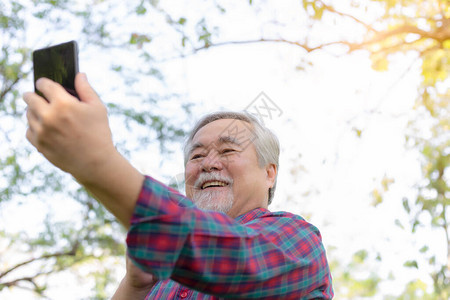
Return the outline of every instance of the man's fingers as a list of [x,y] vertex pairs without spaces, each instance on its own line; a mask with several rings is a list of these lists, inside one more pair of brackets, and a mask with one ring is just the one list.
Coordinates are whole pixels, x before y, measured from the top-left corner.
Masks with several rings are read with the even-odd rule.
[[40,119],[40,114],[48,108],[48,102],[43,98],[36,94],[31,92],[28,92],[23,95],[23,98],[28,107],[27,110],[27,117],[33,115],[36,119]]
[[36,137],[36,136],[32,129],[31,128],[30,126],[27,130],[26,135],[27,140],[35,147],[37,148]]
[[28,122],[29,126],[33,131],[38,125],[39,127],[40,120],[38,115],[31,109],[27,109],[26,115]]
[[58,83],[51,80],[43,77],[44,78],[39,78],[36,82],[36,87],[46,98],[50,103],[53,101],[66,98],[68,95],[67,91]]
[[24,100],[28,107],[34,107],[35,105],[39,105],[39,98],[41,98],[45,103],[45,99],[44,99],[38,95],[32,92],[25,92],[23,96],[23,100]]
[[28,92],[23,95],[23,98],[27,105],[27,110],[26,115],[28,123],[28,128],[26,133],[26,137],[31,144],[37,148],[37,144],[38,134],[41,130],[42,125],[41,121],[41,117],[44,112],[49,108],[49,103],[45,99],[40,96],[32,92]]
[[88,82],[86,74],[82,73],[78,73],[75,78],[75,87],[78,95],[81,101],[84,102],[100,101],[99,97],[95,91]]

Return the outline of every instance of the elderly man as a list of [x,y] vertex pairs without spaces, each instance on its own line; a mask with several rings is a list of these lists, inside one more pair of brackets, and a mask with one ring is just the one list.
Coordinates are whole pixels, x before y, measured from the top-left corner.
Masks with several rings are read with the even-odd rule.
[[81,103],[75,99],[56,83],[45,78],[38,80],[37,87],[45,96],[49,102],[34,93],[25,94],[24,99],[28,106],[27,116],[29,123],[27,138],[50,162],[72,175],[115,215],[121,223],[129,229],[127,240],[128,251],[127,272],[113,299],[217,299],[221,298],[264,299],[328,299],[332,298],[331,277],[319,231],[300,217],[286,212],[270,212],[267,208],[274,195],[278,167],[279,145],[275,136],[248,114],[227,112],[212,114],[200,120],[189,137],[185,146],[185,169],[186,197],[147,176],[142,175],[117,152],[112,141],[105,108],[83,74],[77,74],[75,84]]

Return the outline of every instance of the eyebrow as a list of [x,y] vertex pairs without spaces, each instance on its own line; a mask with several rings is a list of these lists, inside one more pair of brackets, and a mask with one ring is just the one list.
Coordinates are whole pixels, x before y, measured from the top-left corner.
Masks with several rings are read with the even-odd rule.
[[[217,142],[217,143],[221,145],[222,144],[230,143],[238,146],[242,146],[242,143],[238,142],[240,141],[234,137],[230,136],[220,136],[218,141]],[[200,142],[196,142],[191,146],[189,152],[187,153],[191,154],[194,151],[199,148],[206,148],[204,144]],[[216,142],[213,142],[214,145]]]

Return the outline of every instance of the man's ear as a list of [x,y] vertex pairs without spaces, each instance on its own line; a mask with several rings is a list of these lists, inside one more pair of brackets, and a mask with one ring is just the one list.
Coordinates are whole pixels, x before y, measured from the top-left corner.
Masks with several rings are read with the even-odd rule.
[[268,164],[265,168],[266,173],[266,177],[269,189],[270,188],[272,188],[274,186],[277,175],[277,168],[275,164]]

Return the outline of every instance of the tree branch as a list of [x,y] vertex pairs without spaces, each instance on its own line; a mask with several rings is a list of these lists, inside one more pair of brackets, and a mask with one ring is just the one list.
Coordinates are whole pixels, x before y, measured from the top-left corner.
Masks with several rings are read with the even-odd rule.
[[407,24],[405,24],[394,29],[388,30],[383,31],[376,34],[374,38],[364,43],[367,44],[371,44],[379,42],[388,38],[396,35],[411,34],[417,34],[424,38],[428,38],[433,39],[440,43],[442,43],[446,40],[450,39],[450,30],[443,28],[439,27],[434,31],[429,32],[418,28],[418,27]]
[[10,92],[14,86],[15,85],[18,83],[21,78],[22,77],[17,76],[17,77],[11,84],[1,91],[0,96],[0,103],[4,101],[4,96],[5,98],[6,94]]
[[[36,274],[33,276],[29,276],[16,279],[8,282],[2,283],[0,283],[0,287],[3,286],[8,288],[13,286],[19,288],[26,290],[32,291],[40,295],[40,296],[44,296],[44,288],[39,286],[35,281],[35,279],[39,277],[44,275],[48,275],[56,271],[54,269],[46,272],[40,272]],[[19,283],[24,281],[29,282],[33,285],[34,288],[30,288],[25,286],[19,285]]]
[[9,273],[21,267],[34,262],[36,261],[43,260],[56,257],[65,256],[74,256],[78,247],[79,243],[78,240],[69,251],[62,252],[58,252],[51,254],[44,255],[36,258],[33,258],[18,264],[0,274],[0,278],[4,277],[5,276]]
[[[390,46],[385,47],[375,51],[371,51],[372,54],[378,54],[382,53],[391,52],[401,51],[401,49],[409,46],[410,47],[414,45],[416,43],[421,41],[425,39],[426,38],[420,38],[411,42],[400,41],[397,43]],[[428,51],[435,50],[440,47],[438,46],[432,46],[420,51],[421,55]]]
[[302,48],[308,53],[334,45],[343,45],[348,47],[348,53],[363,49],[371,45],[382,42],[384,40],[397,35],[412,34],[416,34],[420,35],[420,38],[412,42],[408,42],[402,41],[395,45],[383,48],[377,51],[381,52],[397,48],[402,45],[412,44],[420,40],[427,39],[433,39],[440,43],[450,39],[450,29],[443,29],[439,28],[433,32],[422,30],[414,26],[406,24],[397,28],[376,33],[372,39],[358,43],[353,43],[346,41],[337,41],[326,43],[313,47],[308,46],[306,43],[278,38],[279,39],[262,38],[253,40],[235,41],[228,41],[216,43],[212,43],[198,48],[194,48],[193,53],[215,47],[230,45],[255,44],[256,43],[283,43],[296,46]]
[[16,286],[17,286],[18,283],[23,281],[27,281],[31,283],[35,286],[35,289],[39,289],[39,288],[35,282],[34,280],[39,276],[48,275],[54,272],[56,270],[49,270],[51,271],[43,272],[39,272],[32,276],[28,276],[19,278],[6,282],[0,283],[0,285],[3,285],[7,287]]
[[248,44],[261,43],[283,43],[292,45],[300,47],[307,51],[308,53],[319,49],[338,44],[351,45],[350,43],[343,41],[333,42],[322,44],[318,46],[314,47],[309,47],[307,44],[299,42],[289,40],[281,39],[260,38],[255,40],[231,41],[227,41],[213,44],[209,44],[198,48],[194,48],[193,52],[195,53],[202,50],[205,50],[212,47],[216,47],[230,45]]

